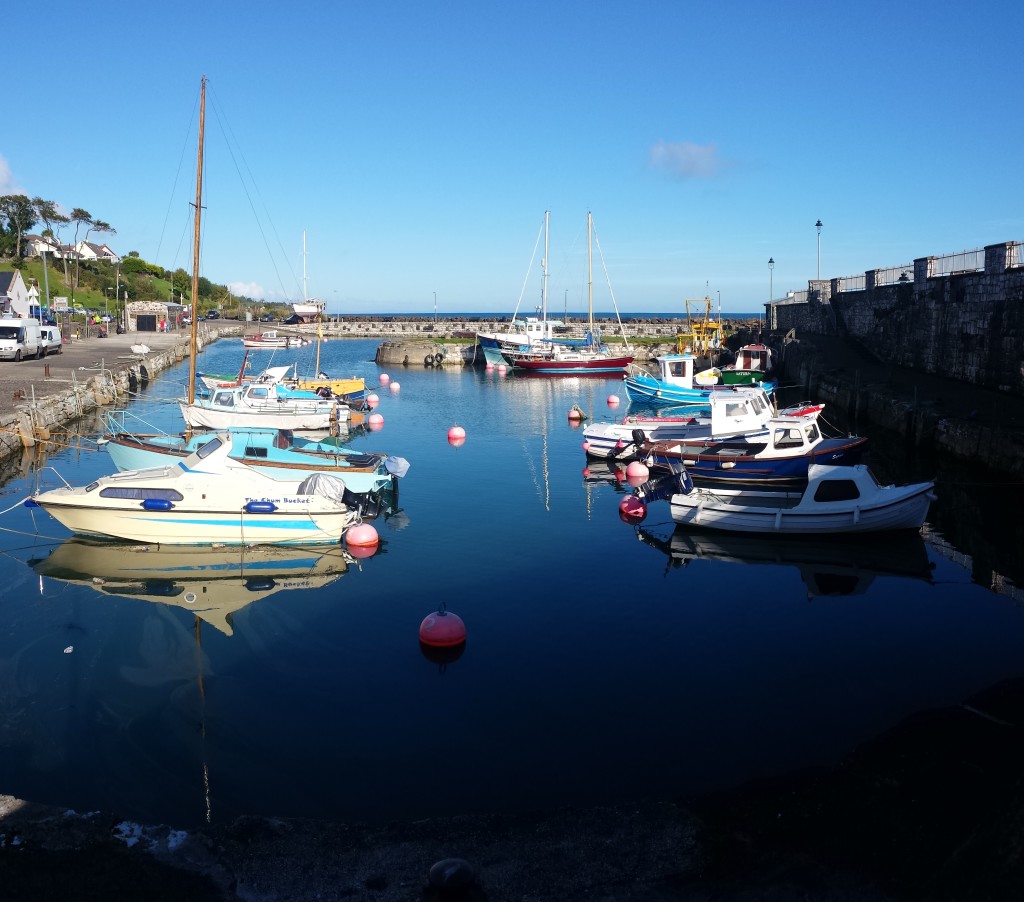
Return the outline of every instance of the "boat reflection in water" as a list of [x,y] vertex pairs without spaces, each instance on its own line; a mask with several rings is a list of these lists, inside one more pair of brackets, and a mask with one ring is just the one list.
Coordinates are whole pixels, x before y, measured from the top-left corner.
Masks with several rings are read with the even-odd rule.
[[340,578],[354,559],[339,545],[311,546],[165,546],[97,540],[74,537],[64,542],[45,558],[31,562],[34,570],[40,575],[90,587],[102,595],[127,597],[184,608],[227,635],[232,635],[231,614],[252,603],[281,591],[324,587]]
[[903,577],[932,582],[932,568],[924,541],[919,533],[908,530],[850,536],[830,535],[819,537],[781,537],[720,533],[703,533],[680,527],[666,540],[641,527],[637,533],[641,541],[668,554],[671,567],[684,567],[695,561],[714,561],[738,564],[774,564],[797,568],[810,597],[859,595],[865,593],[877,575]]

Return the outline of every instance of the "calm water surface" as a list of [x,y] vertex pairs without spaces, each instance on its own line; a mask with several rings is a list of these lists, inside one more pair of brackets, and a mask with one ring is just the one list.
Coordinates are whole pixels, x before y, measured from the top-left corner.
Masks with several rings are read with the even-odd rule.
[[[579,433],[566,418],[574,403],[596,418],[610,416],[607,396],[624,393],[615,379],[529,378],[455,370],[393,369],[400,392],[379,389],[384,430],[353,439],[355,447],[405,456],[411,463],[395,512],[377,523],[382,551],[340,573],[249,583],[195,579],[204,614],[159,600],[160,583],[115,594],[97,556],[90,572],[69,580],[39,574],[68,533],[45,514],[18,506],[40,474],[21,471],[2,490],[3,593],[0,606],[0,792],[81,810],[110,809],[139,819],[182,826],[249,813],[374,821],[695,794],[810,765],[831,765],[862,743],[921,709],[957,704],[998,681],[1024,677],[1024,613],[1017,590],[1002,576],[1001,593],[988,586],[1015,564],[1000,558],[1000,536],[985,540],[977,505],[1020,489],[967,478],[953,469],[876,440],[871,463],[889,479],[939,475],[938,498],[925,540],[751,542],[675,533],[665,505],[655,505],[641,528],[621,523],[616,508],[624,490],[606,467],[586,466]],[[418,625],[443,602],[466,621],[469,641],[459,659],[441,664],[420,653]],[[131,407],[151,423],[178,432],[177,396],[188,364],[158,378]],[[324,346],[320,365],[333,375],[361,374],[377,387],[376,341],[335,341]],[[88,437],[47,462],[77,484],[113,469]],[[232,372],[242,357],[240,341],[223,340],[201,354],[199,369]],[[460,449],[447,444],[447,429],[463,425],[469,438]],[[974,517],[979,525],[964,538],[954,533]]]

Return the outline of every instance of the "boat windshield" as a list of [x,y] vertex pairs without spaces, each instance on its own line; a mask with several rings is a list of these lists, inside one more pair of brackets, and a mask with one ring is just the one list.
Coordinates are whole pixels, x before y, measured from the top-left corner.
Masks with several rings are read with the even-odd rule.
[[115,486],[107,486],[100,491],[100,497],[107,498],[137,500],[144,501],[148,499],[159,499],[169,501],[183,501],[183,496],[178,490],[147,487]]
[[214,438],[197,449],[196,453],[200,459],[204,459],[222,446],[224,442],[218,437]]

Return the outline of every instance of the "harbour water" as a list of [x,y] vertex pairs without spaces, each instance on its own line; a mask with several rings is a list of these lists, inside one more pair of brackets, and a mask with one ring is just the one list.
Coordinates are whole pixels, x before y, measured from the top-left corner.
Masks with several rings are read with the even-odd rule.
[[[93,434],[49,455],[44,469],[24,468],[2,488],[3,629],[0,633],[0,792],[82,810],[107,809],[144,822],[186,826],[250,813],[366,822],[694,796],[837,761],[919,711],[957,705],[986,688],[1024,677],[1024,629],[1018,533],[990,525],[1022,489],[920,455],[873,433],[869,460],[882,478],[899,481],[938,476],[937,495],[924,536],[828,541],[732,540],[674,531],[666,505],[654,506],[640,527],[621,522],[617,506],[628,487],[605,466],[587,463],[568,411],[577,404],[592,418],[621,417],[629,405],[616,378],[521,377],[468,369],[411,367],[388,372],[399,391],[379,386],[383,430],[353,438],[353,447],[401,455],[411,462],[394,511],[377,521],[381,551],[321,577],[313,570],[274,579],[207,580],[188,572],[125,584],[104,573],[102,556],[85,557],[95,571],[51,576],[45,561],[69,548],[65,529],[19,504],[38,481],[83,483],[112,469]],[[187,363],[158,377],[130,407],[150,424],[176,432]],[[466,621],[468,640],[461,656],[441,661],[419,648],[418,625],[443,603]],[[356,374],[378,387],[375,340],[327,342],[319,366],[334,376]],[[242,343],[223,339],[202,352],[199,368],[216,372],[238,369]],[[276,352],[275,365],[293,361],[311,372],[310,350]],[[457,423],[467,431],[465,445],[449,446],[447,430]]]

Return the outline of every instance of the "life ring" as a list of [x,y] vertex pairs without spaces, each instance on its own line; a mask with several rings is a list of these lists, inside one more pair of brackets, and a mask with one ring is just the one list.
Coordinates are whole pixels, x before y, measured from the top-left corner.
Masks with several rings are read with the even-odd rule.
[[434,356],[430,354],[427,354],[424,359],[424,367],[434,367]]

